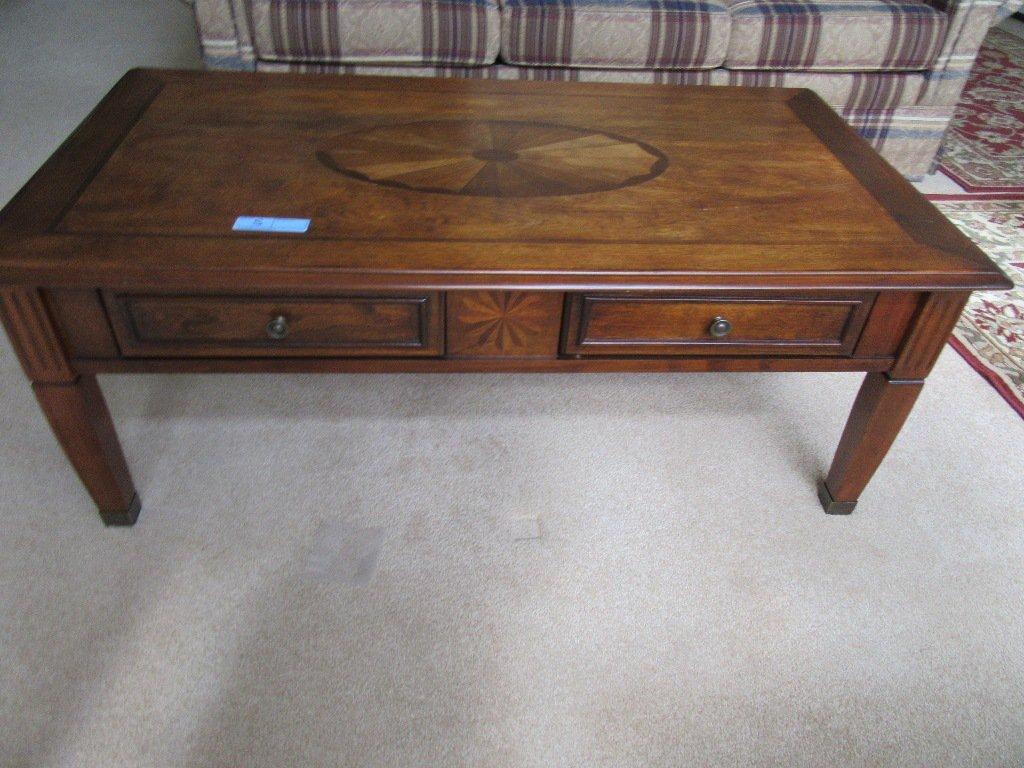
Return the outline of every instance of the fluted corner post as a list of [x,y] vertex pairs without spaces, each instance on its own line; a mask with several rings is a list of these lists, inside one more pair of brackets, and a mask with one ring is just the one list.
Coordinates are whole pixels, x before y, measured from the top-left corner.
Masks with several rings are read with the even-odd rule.
[[867,374],[855,401],[827,477],[819,482],[818,495],[825,512],[831,514],[848,514],[852,512],[860,495],[874,474],[898,435],[924,385],[924,380],[933,367],[966,303],[970,293],[958,292],[934,292],[925,297],[896,359],[888,372]]
[[35,288],[0,286],[0,316],[38,401],[59,443],[99,509],[101,518],[106,525],[132,525],[137,520],[141,505],[104,399],[94,375],[79,374],[73,369],[40,291]]

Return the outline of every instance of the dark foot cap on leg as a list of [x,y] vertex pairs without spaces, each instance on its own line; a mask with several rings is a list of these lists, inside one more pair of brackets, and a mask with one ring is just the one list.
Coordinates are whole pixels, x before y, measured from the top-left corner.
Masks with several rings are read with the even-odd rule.
[[100,515],[105,525],[109,527],[114,526],[131,526],[135,524],[140,513],[141,509],[141,502],[139,497],[136,493],[126,510],[108,511],[100,510]]
[[820,480],[818,486],[818,497],[826,514],[841,515],[847,515],[852,513],[857,503],[856,501],[836,501],[827,487],[824,480]]

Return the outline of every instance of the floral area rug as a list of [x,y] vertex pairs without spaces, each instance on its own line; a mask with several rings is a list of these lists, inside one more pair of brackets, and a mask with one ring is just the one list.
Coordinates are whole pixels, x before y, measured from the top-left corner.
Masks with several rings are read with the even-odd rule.
[[1000,29],[993,29],[987,37],[963,92],[946,138],[940,168],[969,193],[1002,193],[1024,196],[1024,39]]
[[1019,414],[1024,418],[1024,200],[963,199],[958,201],[937,200],[933,203],[952,221],[987,253],[1015,283],[1015,289],[1007,292],[978,292],[973,294],[956,327],[950,343],[986,380],[990,382]]

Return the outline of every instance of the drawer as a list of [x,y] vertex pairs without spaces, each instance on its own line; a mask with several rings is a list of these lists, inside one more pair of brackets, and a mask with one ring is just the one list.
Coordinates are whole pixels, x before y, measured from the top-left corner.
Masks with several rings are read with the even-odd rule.
[[437,293],[371,295],[277,296],[132,294],[108,293],[104,296],[119,345],[124,356],[155,357],[316,356],[320,357],[393,356],[438,356],[442,353],[441,298]]
[[782,295],[690,295],[654,293],[600,294],[573,294],[569,303],[562,353],[572,355],[644,356],[721,354],[726,355],[850,355],[870,309],[874,294]]

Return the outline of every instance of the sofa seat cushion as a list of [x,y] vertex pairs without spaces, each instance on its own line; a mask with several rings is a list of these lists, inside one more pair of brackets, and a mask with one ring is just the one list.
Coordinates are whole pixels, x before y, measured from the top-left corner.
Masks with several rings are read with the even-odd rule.
[[380,63],[481,65],[493,63],[497,57],[500,36],[497,0],[248,0],[254,34],[254,46],[257,57],[264,60],[351,63]]
[[534,66],[562,66],[622,69],[705,69],[720,66],[724,60],[728,44],[729,18],[725,6],[712,0],[502,0],[502,61],[511,64]]
[[840,71],[892,71],[923,70],[929,68],[939,53],[947,29],[948,15],[919,0],[725,0],[729,5],[731,20],[730,40],[725,66],[732,69]]

